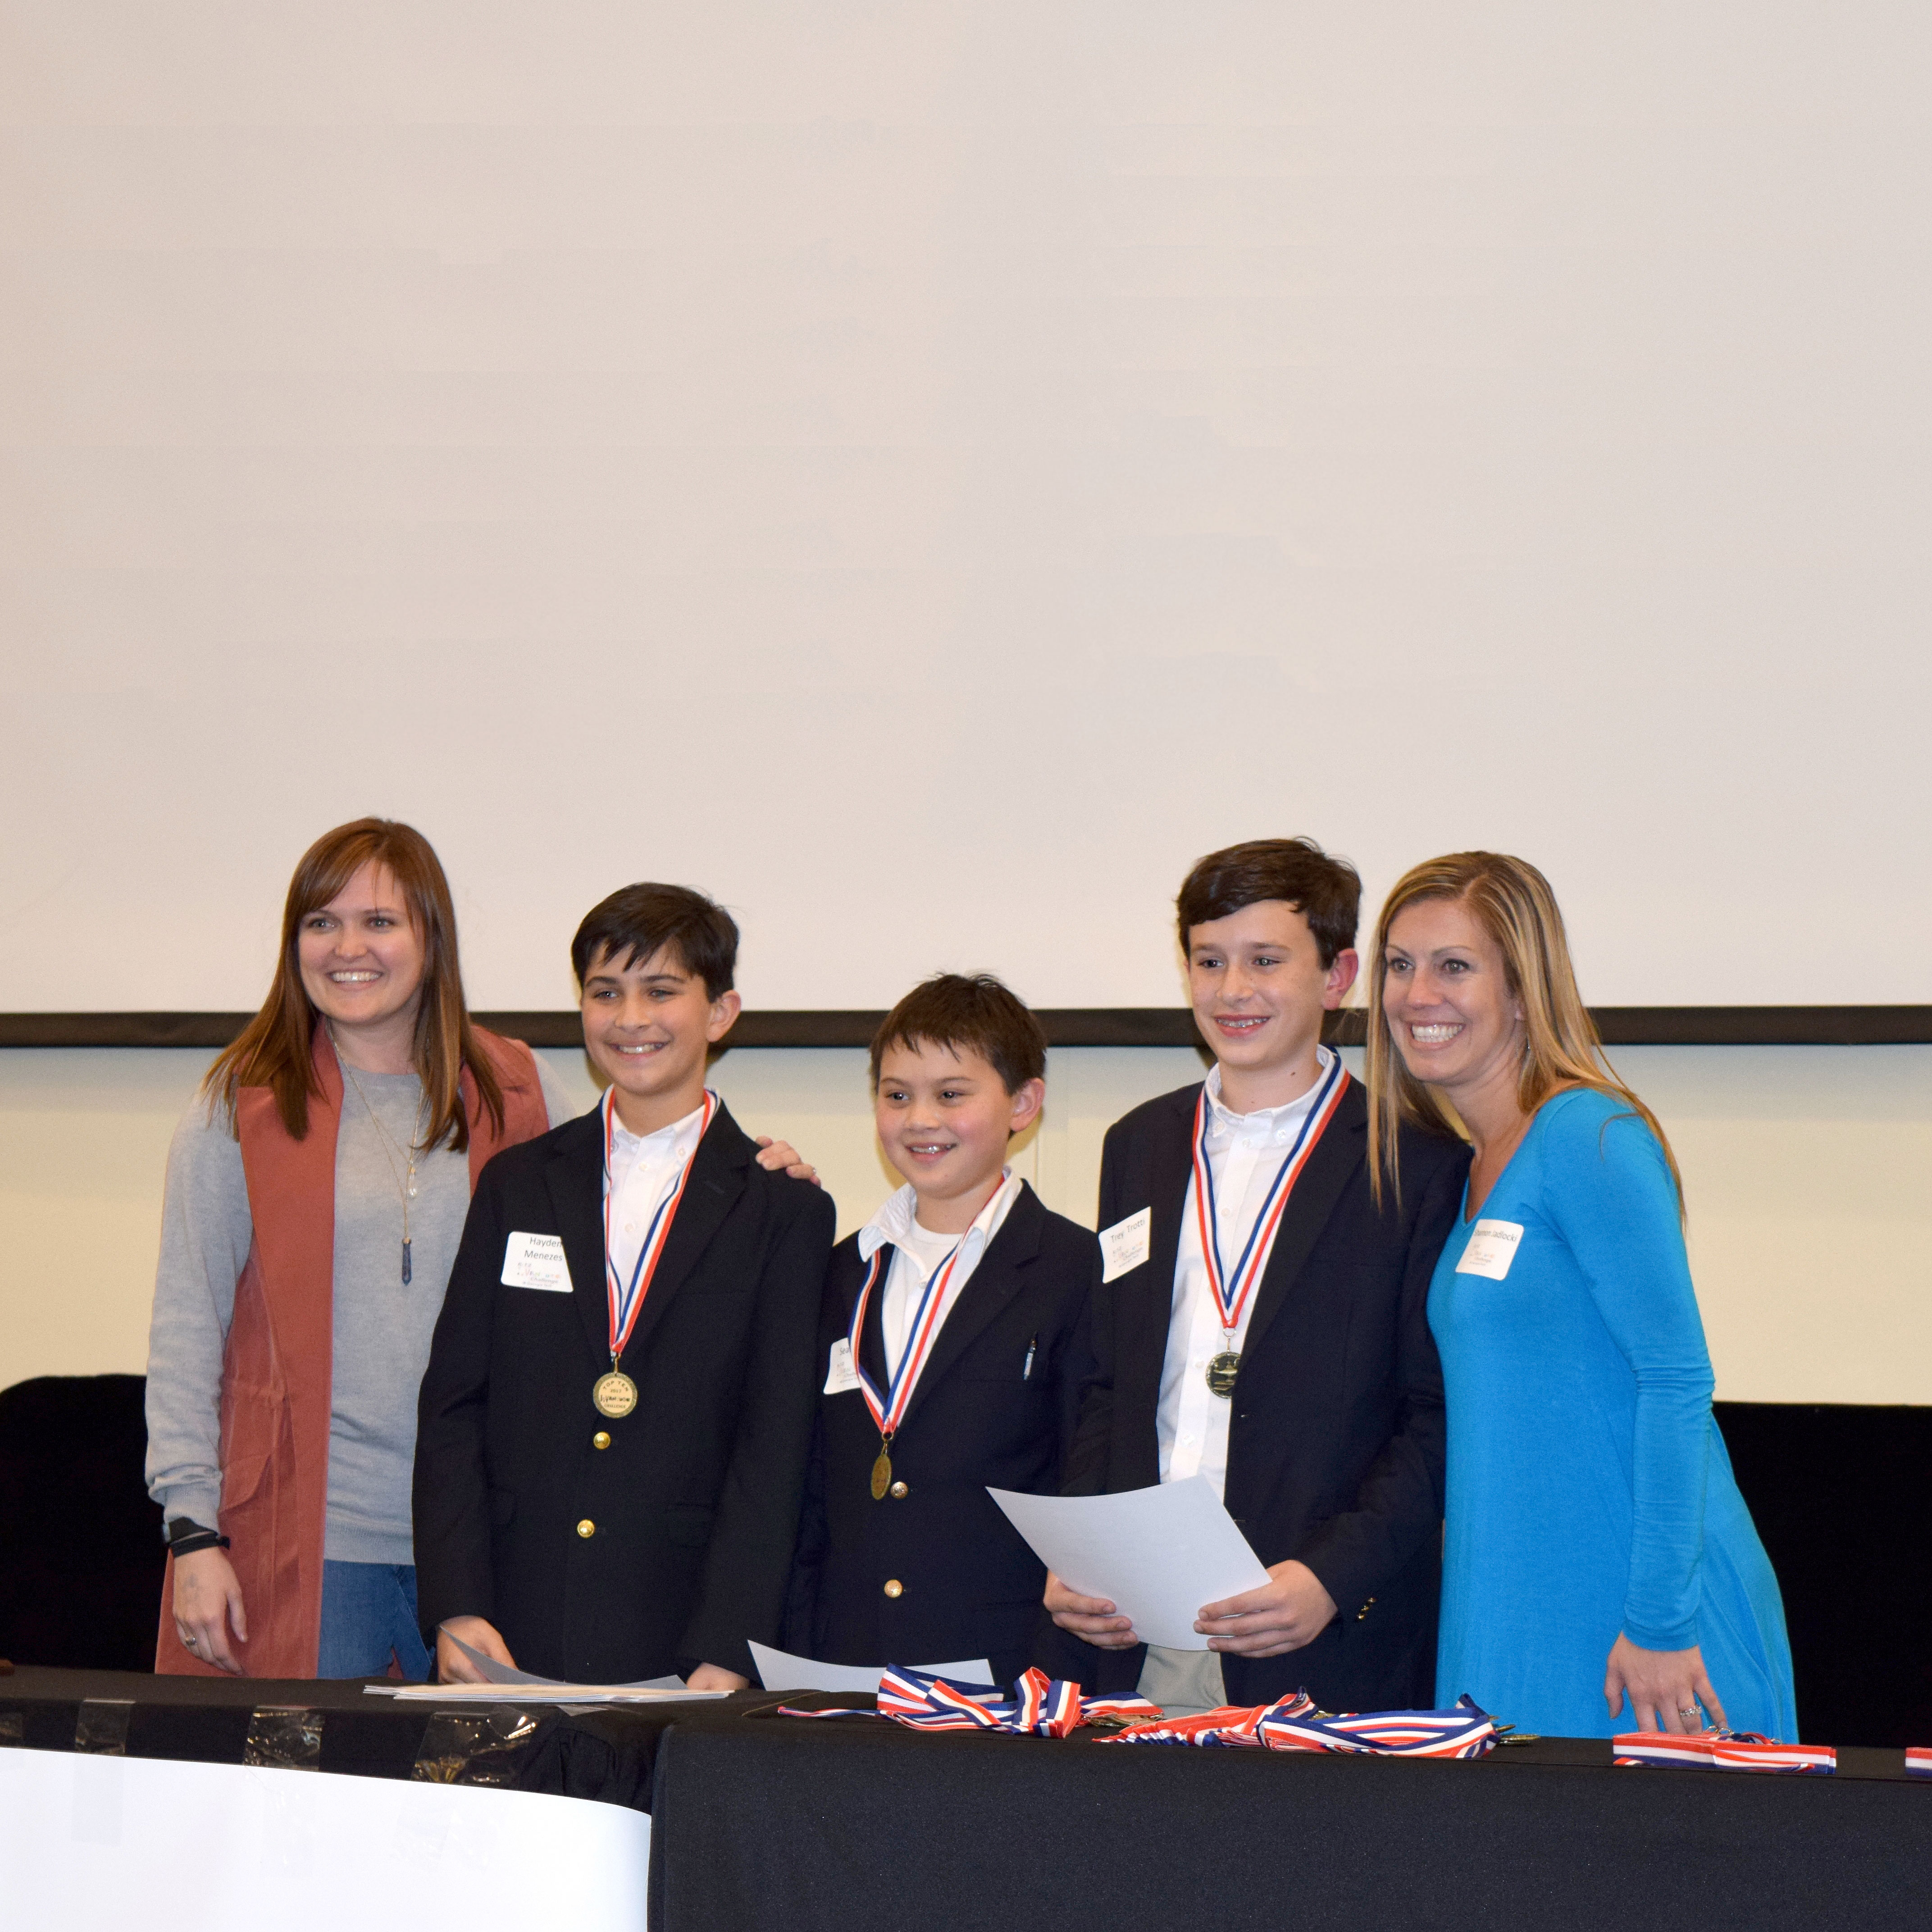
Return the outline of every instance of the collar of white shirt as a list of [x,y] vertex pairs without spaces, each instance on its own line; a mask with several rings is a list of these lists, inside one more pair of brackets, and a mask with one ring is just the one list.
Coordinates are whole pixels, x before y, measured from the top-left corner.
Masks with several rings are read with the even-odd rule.
[[1245,1114],[1233,1113],[1221,1100],[1221,1069],[1218,1062],[1210,1071],[1205,1083],[1210,1115],[1208,1133],[1210,1142],[1242,1139],[1256,1144],[1284,1144],[1292,1139],[1314,1104],[1336,1056],[1327,1046],[1318,1046],[1318,1072],[1306,1093],[1277,1107],[1258,1109]]
[[668,1126],[644,1136],[634,1135],[626,1126],[612,1106],[613,1150],[628,1162],[641,1156],[670,1155],[681,1160],[688,1156],[696,1144],[704,1118],[705,1107],[701,1102],[698,1108]]
[[[856,1241],[861,1263],[868,1265],[882,1245],[902,1245],[908,1239],[916,1218],[916,1198],[915,1189],[908,1183],[895,1192],[860,1232]],[[998,1231],[1024,1183],[1010,1167],[1003,1169],[1002,1184],[977,1216],[963,1240],[960,1258],[963,1265],[973,1268]]]

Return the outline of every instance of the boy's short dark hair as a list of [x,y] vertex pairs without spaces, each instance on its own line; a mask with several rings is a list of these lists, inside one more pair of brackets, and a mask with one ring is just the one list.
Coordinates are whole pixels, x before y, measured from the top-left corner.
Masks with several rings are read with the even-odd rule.
[[646,883],[628,886],[610,895],[586,914],[572,941],[572,962],[580,988],[600,955],[621,969],[668,950],[686,971],[703,979],[709,998],[715,1000],[733,988],[739,931],[729,914],[704,894],[680,886]]
[[1189,951],[1191,928],[1230,916],[1250,905],[1268,900],[1285,901],[1302,913],[1316,941],[1322,967],[1331,966],[1340,952],[1354,946],[1362,890],[1359,875],[1348,860],[1328,854],[1311,838],[1297,837],[1249,841],[1208,855],[1197,862],[1183,883],[1176,903],[1179,937],[1184,954]]
[[1033,1012],[994,975],[941,973],[924,981],[896,1004],[875,1034],[870,1048],[870,1080],[877,1089],[884,1053],[894,1045],[915,1048],[922,1044],[976,1052],[993,1067],[1010,1096],[1030,1080],[1044,1077],[1048,1041]]

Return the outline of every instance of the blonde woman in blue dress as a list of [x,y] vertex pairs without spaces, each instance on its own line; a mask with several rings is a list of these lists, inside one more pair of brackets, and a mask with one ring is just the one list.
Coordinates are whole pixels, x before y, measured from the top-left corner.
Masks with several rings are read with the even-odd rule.
[[1560,911],[1542,874],[1520,859],[1468,852],[1418,866],[1398,882],[1382,914],[1374,946],[1367,1066],[1371,1167],[1385,1190],[1396,1188],[1395,1123],[1463,1127],[1474,1150],[1462,1211],[1435,1269],[1429,1314],[1442,1360],[1448,1406],[1447,1500],[1438,1702],[1464,1694],[1523,1729],[1550,1735],[1607,1735],[1634,1728],[1686,1732],[1713,1725],[1797,1738],[1790,1654],[1778,1583],[1736,1484],[1710,1407],[1714,1382],[1683,1242],[1681,1178],[1658,1120],[1610,1070],[1576,986]]

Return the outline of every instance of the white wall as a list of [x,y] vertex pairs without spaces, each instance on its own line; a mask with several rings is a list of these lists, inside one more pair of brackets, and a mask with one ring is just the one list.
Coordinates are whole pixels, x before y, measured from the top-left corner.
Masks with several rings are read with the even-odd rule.
[[[1723,1399],[1777,1401],[1932,1402],[1932,1046],[1877,1048],[1629,1048],[1616,1064],[1664,1119],[1687,1177],[1694,1263]],[[142,1370],[166,1142],[210,1055],[188,1051],[16,1050],[0,1053],[0,1388],[32,1375]],[[788,1135],[817,1163],[838,1200],[842,1234],[869,1215],[890,1185],[872,1136],[862,1052],[794,1049],[728,1052],[712,1078],[748,1130]],[[1060,1049],[1052,1056],[1046,1119],[1017,1160],[1050,1204],[1090,1226],[1104,1128],[1138,1100],[1198,1076],[1199,1061],[1187,1050]],[[588,1105],[595,1091],[580,1054],[546,1055]]]

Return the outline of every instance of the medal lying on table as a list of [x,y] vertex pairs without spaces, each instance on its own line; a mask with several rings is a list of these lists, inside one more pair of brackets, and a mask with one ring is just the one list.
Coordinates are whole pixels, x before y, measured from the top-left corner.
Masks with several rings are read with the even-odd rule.
[[1211,1393],[1220,1399],[1232,1399],[1242,1359],[1234,1341],[1255,1286],[1265,1270],[1287,1202],[1302,1172],[1336,1110],[1350,1078],[1337,1055],[1334,1060],[1262,1204],[1231,1274],[1224,1264],[1219,1238],[1219,1221],[1212,1168],[1205,1150],[1210,1109],[1204,1085],[1197,1102],[1193,1137],[1193,1199],[1203,1263],[1223,1333],[1225,1346],[1207,1364],[1204,1378]]
[[707,1089],[704,1097],[703,1118],[693,1150],[680,1166],[653,1214],[626,1284],[615,1262],[610,1238],[611,1193],[610,1168],[614,1114],[612,1092],[604,1096],[604,1231],[611,1370],[596,1381],[592,1390],[592,1405],[601,1415],[614,1420],[634,1411],[639,1400],[636,1383],[621,1370],[620,1361],[656,1272],[687,1184],[698,1146],[700,1146],[719,1104],[716,1095]]
[[863,1400],[880,1435],[880,1448],[870,1472],[869,1492],[874,1502],[885,1499],[892,1482],[892,1444],[928,1358],[939,1325],[947,1284],[965,1244],[963,1236],[925,1281],[902,1357],[884,1397],[860,1361],[860,1342],[871,1294],[882,1276],[892,1246],[884,1244],[876,1251],[857,1298],[848,1334],[849,1347]]

